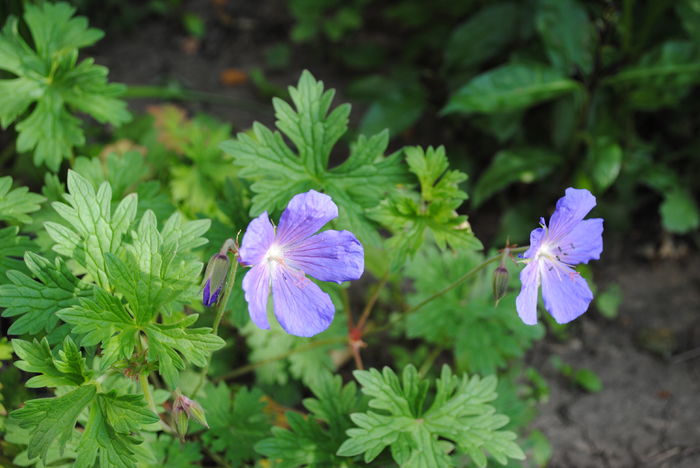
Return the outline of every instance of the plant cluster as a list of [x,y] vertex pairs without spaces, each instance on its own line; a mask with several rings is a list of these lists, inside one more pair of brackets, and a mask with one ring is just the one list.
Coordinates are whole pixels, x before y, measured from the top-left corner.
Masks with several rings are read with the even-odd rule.
[[[561,324],[586,311],[593,297],[585,280],[571,268],[601,255],[600,219],[583,220],[596,201],[587,190],[568,189],[547,224],[531,232],[531,248],[511,246],[487,253],[460,209],[467,198],[465,171],[453,168],[444,146],[408,146],[387,154],[391,134],[385,130],[348,136],[349,104],[334,105],[334,93],[306,70],[285,99],[274,98],[275,127],[256,123],[232,137],[230,126],[205,115],[191,117],[175,106],[157,106],[132,119],[119,95],[124,87],[106,82],[107,70],[86,59],[78,61],[78,50],[102,36],[66,3],[27,4],[21,17],[9,17],[0,37],[0,90],[11,96],[0,114],[0,123],[16,133],[16,144],[3,151],[15,157],[10,176],[0,177],[0,304],[4,337],[0,343],[0,464],[27,466],[127,467],[140,466],[375,466],[432,467],[534,464],[546,464],[547,439],[526,429],[537,402],[546,396],[546,385],[534,369],[523,369],[523,356],[547,327],[536,323],[538,286],[541,278],[545,309]],[[117,126],[106,141],[86,141],[85,130],[98,124],[83,121],[76,111]],[[585,291],[565,311],[561,297],[574,293]],[[585,374],[561,364],[566,373],[576,379]],[[30,158],[37,167],[32,174],[21,171]],[[528,307],[515,306],[518,288]],[[527,263],[518,279],[519,263]]]

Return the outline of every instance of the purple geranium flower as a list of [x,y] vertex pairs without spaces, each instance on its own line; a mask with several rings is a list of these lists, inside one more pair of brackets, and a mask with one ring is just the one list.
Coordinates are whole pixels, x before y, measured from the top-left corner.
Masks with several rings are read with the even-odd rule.
[[517,311],[524,324],[533,325],[537,323],[537,303],[539,286],[542,285],[542,294],[545,307],[558,323],[566,323],[575,319],[586,311],[593,297],[585,280],[573,268],[574,264],[587,263],[592,259],[599,259],[603,247],[602,242],[603,220],[599,218],[582,220],[596,204],[595,198],[588,190],[568,188],[562,198],[558,200],[555,211],[550,219],[549,228],[544,221],[544,217],[540,219],[541,228],[531,231],[529,248],[523,255],[528,265],[519,273],[522,287],[516,301]]
[[278,228],[273,228],[266,211],[252,221],[246,230],[239,253],[240,263],[252,267],[243,280],[243,287],[251,319],[259,328],[270,329],[266,310],[271,286],[274,302],[274,314],[284,330],[292,335],[303,336],[313,336],[328,328],[333,319],[334,307],[330,297],[305,275],[307,274],[321,281],[341,282],[360,278],[364,269],[364,254],[362,245],[351,232],[329,230],[314,234],[331,220],[338,216],[338,209],[329,196],[315,191],[311,191],[294,196],[281,216]]

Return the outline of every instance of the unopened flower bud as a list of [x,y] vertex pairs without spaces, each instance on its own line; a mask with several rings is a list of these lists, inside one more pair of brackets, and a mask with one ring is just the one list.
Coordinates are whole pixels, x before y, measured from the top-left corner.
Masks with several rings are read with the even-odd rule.
[[202,299],[203,305],[209,307],[216,303],[226,282],[230,264],[229,256],[224,253],[217,253],[210,258],[205,272],[204,279],[203,294]]
[[187,414],[183,409],[178,407],[173,407],[173,415],[174,425],[177,433],[180,439],[184,439],[187,433],[189,419]]
[[493,295],[495,299],[497,305],[500,299],[504,297],[507,291],[508,287],[509,274],[507,268],[502,264],[495,269],[493,276]]
[[173,407],[173,417],[176,430],[180,438],[184,438],[187,432],[189,419],[193,418],[202,425],[209,428],[204,411],[200,404],[183,395],[176,389]]

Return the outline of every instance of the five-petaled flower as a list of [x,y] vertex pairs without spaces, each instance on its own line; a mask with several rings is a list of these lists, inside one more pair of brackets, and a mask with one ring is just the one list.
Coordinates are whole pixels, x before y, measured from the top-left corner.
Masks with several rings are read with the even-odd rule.
[[305,275],[307,274],[321,281],[342,282],[361,278],[364,268],[364,254],[362,246],[352,232],[331,230],[314,234],[327,223],[338,216],[338,208],[328,195],[311,190],[293,197],[281,216],[279,225],[275,230],[266,211],[252,221],[245,232],[239,252],[239,260],[244,265],[252,267],[243,280],[243,287],[251,319],[259,328],[268,329],[267,306],[269,294],[272,287],[275,316],[284,330],[292,335],[303,336],[312,336],[325,330],[333,320],[334,307],[330,297]]
[[542,295],[545,307],[558,323],[566,323],[575,319],[586,311],[593,297],[592,293],[585,280],[572,267],[599,258],[603,248],[602,242],[603,220],[599,218],[582,220],[596,204],[595,198],[588,190],[568,188],[557,204],[548,226],[540,219],[541,227],[531,231],[529,248],[523,255],[528,265],[521,271],[520,278],[522,284],[521,291],[516,301],[517,311],[524,323],[531,325],[537,324],[537,303],[539,286],[542,285]]

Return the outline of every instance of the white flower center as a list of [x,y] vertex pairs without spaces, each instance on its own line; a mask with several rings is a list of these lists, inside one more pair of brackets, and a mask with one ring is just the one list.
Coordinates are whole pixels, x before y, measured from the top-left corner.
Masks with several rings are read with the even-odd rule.
[[555,255],[554,255],[550,245],[548,243],[544,242],[540,245],[536,255],[538,259],[543,258],[551,259],[551,260],[555,259]]
[[276,262],[279,263],[283,263],[284,259],[284,252],[282,248],[277,244],[273,243],[269,248],[265,255],[263,260],[268,263]]

